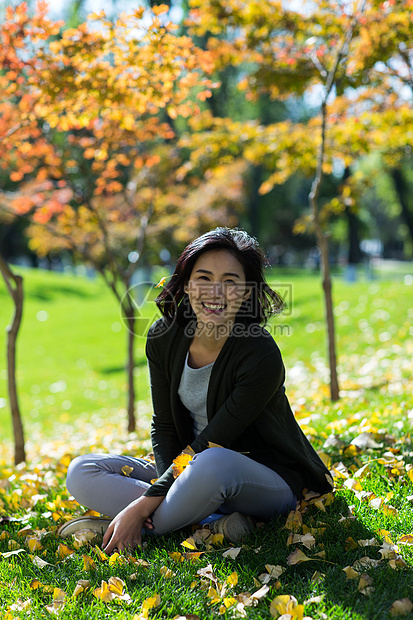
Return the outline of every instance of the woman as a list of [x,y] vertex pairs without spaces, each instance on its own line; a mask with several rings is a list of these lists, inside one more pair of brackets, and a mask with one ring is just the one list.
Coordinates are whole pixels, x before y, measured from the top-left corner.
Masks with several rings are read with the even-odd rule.
[[[243,231],[217,228],[196,239],[186,247],[178,261],[175,272],[155,302],[163,315],[148,332],[146,351],[149,365],[153,407],[151,435],[157,470],[143,459],[110,455],[92,455],[75,459],[68,469],[67,487],[79,502],[112,517],[103,539],[105,552],[121,551],[141,545],[142,528],[158,535],[209,519],[211,529],[235,541],[251,529],[255,519],[268,521],[273,515],[289,512],[306,489],[322,494],[331,490],[331,479],[327,470],[301,431],[290,408],[284,389],[284,368],[280,352],[272,337],[261,325],[270,316],[282,308],[282,300],[265,282],[263,274],[264,259],[256,241]],[[173,461],[189,445],[195,455],[179,476],[174,478]],[[60,534],[64,536],[90,524],[80,518],[62,526]],[[121,472],[125,465],[129,467],[127,477]]]

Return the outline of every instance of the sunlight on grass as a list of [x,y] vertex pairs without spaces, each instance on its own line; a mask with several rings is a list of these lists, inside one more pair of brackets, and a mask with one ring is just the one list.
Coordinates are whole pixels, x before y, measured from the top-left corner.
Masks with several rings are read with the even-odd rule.
[[[101,540],[58,539],[54,531],[66,520],[85,511],[66,493],[65,473],[72,457],[92,450],[141,456],[151,451],[149,431],[151,414],[142,339],[137,341],[136,355],[139,398],[137,432],[129,435],[125,432],[125,379],[124,375],[125,333],[113,325],[121,324],[115,302],[100,282],[27,271],[25,319],[19,343],[19,381],[23,413],[27,431],[28,464],[13,468],[10,442],[3,441],[0,453],[0,515],[14,516],[21,520],[0,524],[0,615],[7,620],[29,616],[35,619],[57,614],[62,618],[108,619],[181,618],[205,620],[217,617],[262,619],[273,617],[354,620],[413,617],[413,452],[411,431],[413,419],[413,352],[409,287],[403,280],[349,283],[336,279],[334,289],[342,399],[336,403],[330,403],[325,352],[322,301],[318,276],[276,273],[281,288],[291,284],[291,310],[269,324],[283,353],[287,371],[287,391],[299,423],[332,472],[336,486],[336,496],[302,502],[297,510],[257,529],[239,547],[211,538],[205,529],[194,532],[191,528],[159,538],[146,537],[144,549],[127,556],[105,556],[100,549]],[[0,320],[5,326],[11,308],[4,290],[0,290]],[[7,406],[0,409],[2,431],[9,423]],[[6,399],[5,379],[2,374],[0,398]]]

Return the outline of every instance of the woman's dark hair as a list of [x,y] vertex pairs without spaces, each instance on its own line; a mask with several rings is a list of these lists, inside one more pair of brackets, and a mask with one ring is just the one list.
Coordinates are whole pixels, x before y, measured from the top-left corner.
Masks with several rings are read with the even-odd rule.
[[237,314],[237,319],[248,324],[255,323],[265,323],[269,317],[280,312],[285,305],[279,294],[272,290],[266,282],[263,273],[266,261],[256,239],[243,230],[219,227],[204,234],[188,244],[178,259],[175,272],[155,301],[162,314],[172,320],[176,318],[179,324],[184,326],[195,317],[184,289],[188,282],[194,266],[199,257],[206,252],[214,250],[224,250],[230,252],[239,262],[243,267],[247,284],[251,287],[251,293],[248,299],[243,302]]

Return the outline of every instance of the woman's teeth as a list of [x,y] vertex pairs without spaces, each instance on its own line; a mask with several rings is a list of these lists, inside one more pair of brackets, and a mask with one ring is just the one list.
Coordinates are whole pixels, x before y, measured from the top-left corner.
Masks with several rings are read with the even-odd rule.
[[216,304],[203,302],[202,304],[207,310],[216,311],[220,311],[225,309],[225,305],[220,304]]

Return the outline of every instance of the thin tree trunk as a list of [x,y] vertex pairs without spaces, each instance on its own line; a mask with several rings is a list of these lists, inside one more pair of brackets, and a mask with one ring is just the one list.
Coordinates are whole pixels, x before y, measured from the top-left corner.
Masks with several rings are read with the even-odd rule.
[[309,197],[315,231],[320,252],[322,279],[322,285],[324,293],[325,316],[327,325],[328,347],[328,352],[330,372],[330,396],[332,401],[337,401],[339,398],[339,385],[338,381],[334,315],[333,311],[332,286],[329,263],[329,252],[327,235],[323,231],[319,216],[318,199],[323,173],[322,167],[324,160],[326,129],[326,97],[321,107],[322,129],[321,141],[317,161],[317,165],[316,174],[314,179]]
[[400,203],[402,214],[403,219],[409,231],[410,237],[413,243],[413,215],[410,210],[406,198],[406,184],[402,172],[400,168],[394,168],[391,170],[391,174],[393,181],[394,187]]
[[318,246],[320,250],[321,269],[322,277],[322,286],[324,294],[324,299],[325,315],[327,326],[328,351],[330,374],[330,396],[332,401],[337,401],[339,398],[339,386],[337,368],[337,361],[335,331],[335,325],[333,309],[332,288],[332,284],[330,272],[328,238],[324,233],[321,226],[318,215],[318,205],[317,200],[319,189],[319,184],[313,186],[310,196],[310,201]]
[[318,200],[323,176],[323,167],[325,156],[327,115],[327,101],[335,83],[338,66],[347,53],[357,20],[357,14],[363,14],[366,0],[361,0],[359,10],[354,15],[349,25],[343,42],[338,50],[331,68],[327,73],[324,68],[320,67],[321,75],[326,79],[321,108],[321,140],[317,155],[316,170],[310,193],[309,199],[316,236],[321,255],[322,285],[324,293],[325,313],[327,325],[329,362],[330,366],[330,390],[331,400],[335,401],[339,399],[339,387],[337,371],[337,362],[332,294],[332,286],[329,263],[328,237],[324,232],[320,221]]
[[134,365],[134,352],[135,330],[135,322],[134,309],[130,307],[125,307],[124,309],[127,327],[127,366],[128,388],[128,403],[127,407],[128,421],[128,432],[132,432],[135,431],[136,420],[135,417],[135,388]]
[[19,275],[14,274],[4,259],[0,255],[0,270],[14,303],[14,313],[10,324],[7,328],[7,361],[8,383],[8,390],[12,419],[14,439],[14,461],[16,465],[26,460],[24,432],[20,411],[18,399],[16,376],[16,344],[19,328],[21,323],[23,307],[23,278]]
[[330,374],[330,396],[332,401],[339,401],[339,386],[337,368],[337,362],[334,315],[333,310],[332,285],[330,272],[328,238],[324,235],[320,229],[317,234],[318,244],[320,250],[321,258],[322,284],[324,295],[325,317],[326,317],[328,340],[328,351]]

